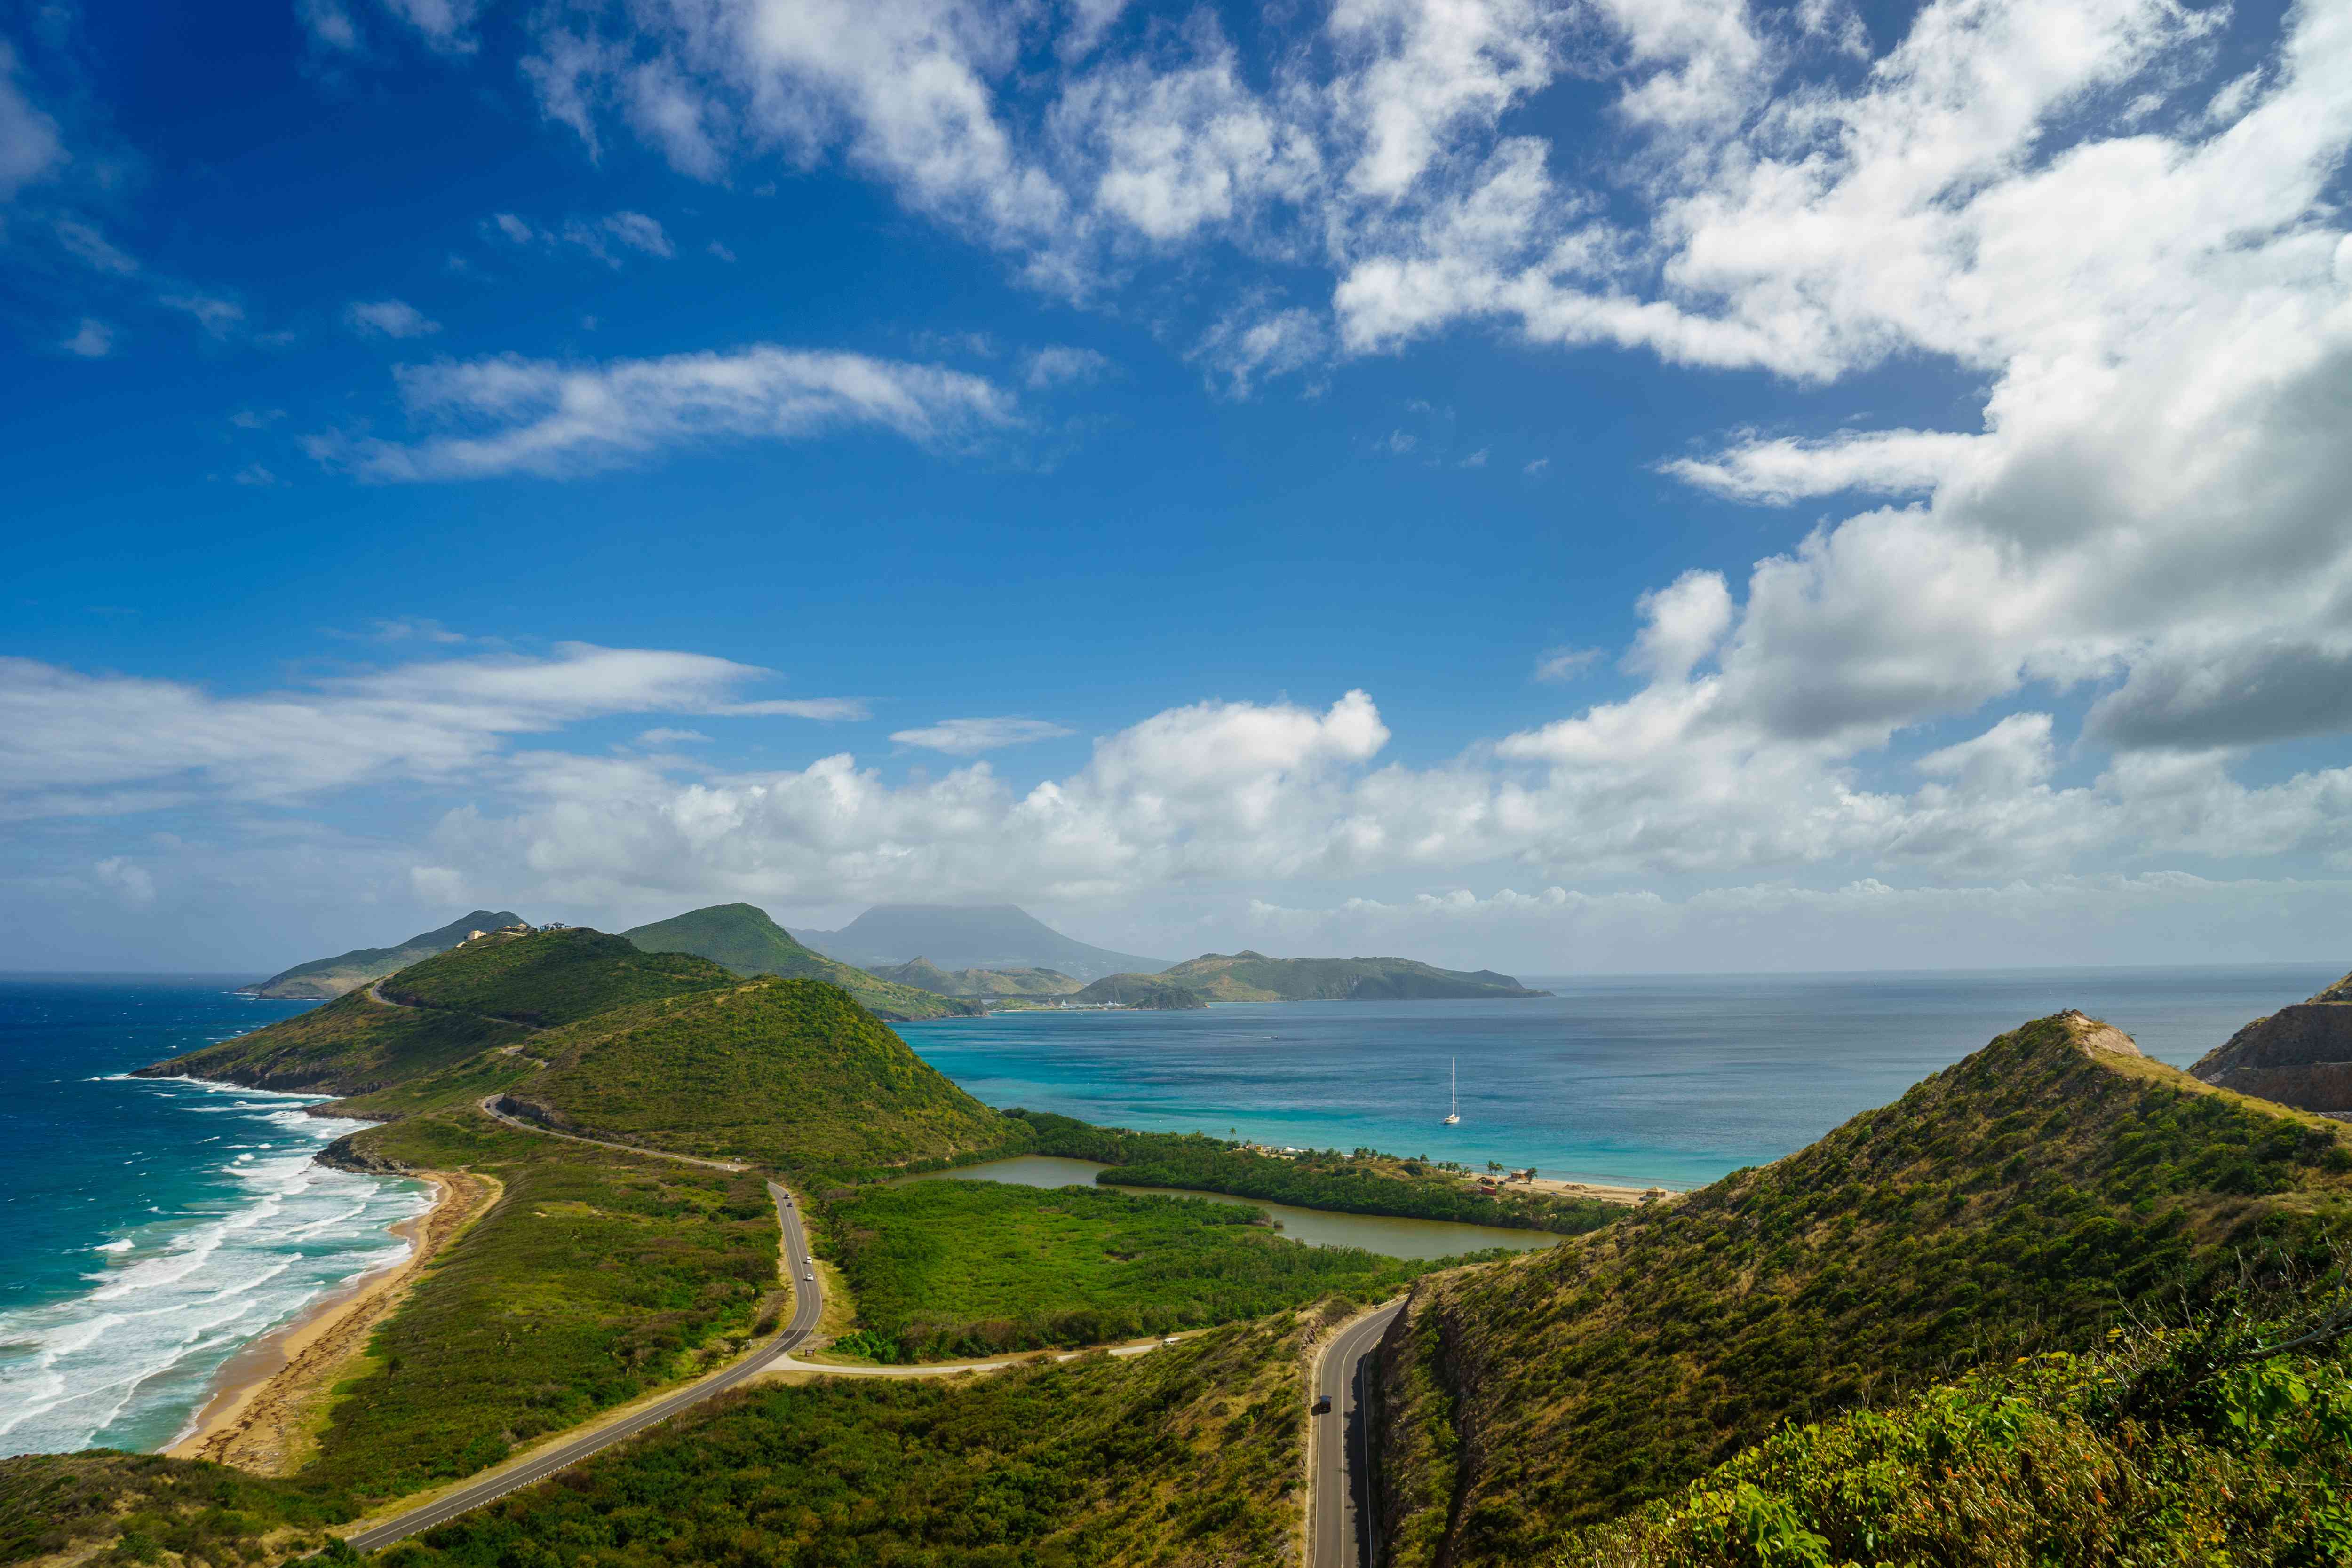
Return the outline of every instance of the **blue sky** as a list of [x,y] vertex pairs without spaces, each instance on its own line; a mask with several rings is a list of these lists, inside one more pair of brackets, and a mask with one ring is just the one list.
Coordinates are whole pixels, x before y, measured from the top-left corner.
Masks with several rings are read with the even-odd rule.
[[1276,13],[1072,4],[479,8],[465,0],[303,0],[294,6],[0,13],[0,513],[11,520],[0,685],[0,933],[7,967],[246,967],[408,932],[478,903],[614,926],[727,897],[828,925],[876,899],[1007,899],[1127,950],[1401,951],[1541,971],[2334,957],[2343,944],[2352,656],[2345,152],[2352,123],[2347,5],[2208,12],[2137,0],[1942,0],[1924,7],[1371,0]]

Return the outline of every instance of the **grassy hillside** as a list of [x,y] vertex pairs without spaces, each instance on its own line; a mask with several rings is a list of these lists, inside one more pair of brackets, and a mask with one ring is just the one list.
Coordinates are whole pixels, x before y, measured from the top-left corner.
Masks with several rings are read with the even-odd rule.
[[1026,1137],[1026,1130],[971,1097],[914,1055],[893,1031],[836,988],[812,979],[763,979],[626,1009],[534,1037],[530,1050],[551,1064],[514,1091],[554,1123],[683,1153],[745,1159],[782,1170],[849,1172],[950,1158]]
[[1395,1564],[1530,1563],[1558,1547],[1564,1534],[1679,1487],[1792,1416],[1817,1418],[1992,1358],[2091,1343],[2124,1303],[2152,1301],[2242,1246],[2268,1238],[2294,1242],[2347,1217],[2352,1155],[2336,1124],[2214,1091],[2141,1057],[2122,1034],[2076,1013],[2028,1024],[1799,1153],[1549,1251],[1424,1288],[1391,1333],[1376,1394],[1386,1477],[1382,1521]]
[[1422,1270],[1417,1266],[1353,1249],[1307,1247],[1263,1227],[1264,1210],[1228,1204],[1076,1187],[1050,1190],[988,1182],[944,1179],[863,1188],[836,1199],[824,1209],[825,1225],[866,1330],[851,1348],[888,1360],[939,1359],[1050,1346],[1082,1346],[1264,1315],[1336,1291],[1375,1296],[1387,1294]]
[[[1216,1332],[1137,1358],[1090,1357],[970,1379],[772,1385],[724,1396],[575,1469],[393,1549],[403,1568],[521,1568],[562,1563],[593,1568],[671,1568],[675,1564],[808,1563],[835,1568],[1015,1568],[1024,1564],[1155,1563],[1166,1568],[1290,1568],[1301,1517],[1306,1397],[1300,1368],[1307,1322],[1289,1315]],[[316,1482],[258,1480],[207,1464],[98,1452],[0,1460],[0,1564],[66,1549],[112,1563],[154,1563],[167,1550],[190,1565],[281,1561],[325,1541],[325,1525],[355,1516],[349,1495]]]
[[1236,955],[1208,954],[1160,972],[1156,977],[1165,983],[1195,990],[1214,1000],[1254,1001],[1322,999],[1413,999],[1536,997],[1549,994],[1526,989],[1513,977],[1491,971],[1465,972],[1444,970],[1418,961],[1390,957],[1332,959],[1274,959],[1245,950]]
[[363,1093],[441,1070],[490,1050],[528,1039],[528,1029],[488,1018],[387,1006],[357,992],[246,1035],[138,1070],[142,1076],[182,1075],[229,1082],[285,1092]]
[[2324,1346],[2272,1356],[2259,1352],[2311,1328],[2301,1317],[2237,1330],[2223,1322],[2132,1333],[2091,1357],[2062,1354],[1936,1388],[1888,1408],[1783,1430],[1674,1496],[1624,1521],[1580,1532],[1552,1559],[1559,1568],[1742,1568],[1760,1563],[1820,1565],[1875,1562],[1990,1568],[2033,1563],[2101,1568],[2155,1563],[2323,1563],[2352,1560],[2352,1381],[2340,1350]]
[[493,931],[521,921],[514,913],[477,910],[436,930],[421,933],[392,946],[359,949],[296,966],[245,990],[259,997],[295,999],[331,999],[425,958],[461,944],[471,930]]
[[623,933],[624,938],[646,952],[692,954],[712,960],[740,976],[762,975],[823,980],[849,992],[859,1003],[884,1019],[906,1020],[969,1015],[974,1009],[925,988],[878,977],[822,955],[803,945],[756,906],[740,903],[703,908]]
[[732,1352],[751,1333],[761,1298],[777,1285],[779,1234],[763,1183],[757,1177],[610,1152],[501,1127],[466,1108],[400,1121],[352,1139],[368,1156],[422,1168],[466,1168],[504,1183],[504,1198],[436,1259],[410,1298],[377,1333],[368,1362],[347,1378],[303,1481],[367,1500],[394,1497],[497,1463],[511,1447],[572,1425],[647,1389],[691,1375]]
[[1197,1134],[1150,1133],[1101,1128],[1059,1114],[1015,1110],[1006,1113],[1025,1120],[1034,1132],[1036,1153],[1106,1162],[1111,1168],[1097,1174],[1100,1183],[1218,1192],[1311,1207],[1582,1234],[1623,1216],[1626,1207],[1596,1200],[1558,1197],[1523,1189],[1483,1197],[1460,1178],[1410,1161],[1361,1150],[1344,1155],[1335,1151],[1311,1151],[1288,1158],[1255,1153],[1248,1146]]
[[412,1006],[500,1018],[536,1027],[552,1027],[630,1004],[730,985],[736,977],[718,964],[684,954],[646,954],[619,936],[574,928],[487,936],[398,971],[377,987],[385,998]]

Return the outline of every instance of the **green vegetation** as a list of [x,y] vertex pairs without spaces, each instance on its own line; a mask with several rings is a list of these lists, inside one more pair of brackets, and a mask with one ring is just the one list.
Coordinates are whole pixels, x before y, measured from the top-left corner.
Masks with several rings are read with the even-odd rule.
[[1026,1134],[921,1061],[894,1032],[830,984],[806,979],[763,979],[620,1010],[534,1037],[529,1049],[552,1064],[515,1090],[515,1096],[556,1125],[703,1156],[741,1158],[778,1170],[847,1175],[970,1155]]
[[554,1480],[436,1530],[390,1555],[404,1568],[665,1568],[677,1564],[824,1564],[831,1568],[1078,1568],[1123,1563],[1203,1568],[1294,1563],[1301,1500],[1304,1392],[1298,1368],[1302,1327],[1286,1316],[1123,1360],[1099,1356],[967,1380],[839,1381],[736,1394]]
[[1022,1349],[1103,1343],[1272,1312],[1333,1291],[1377,1299],[1413,1277],[1422,1267],[1354,1249],[1307,1247],[1265,1228],[1265,1211],[1244,1206],[1073,1187],[1050,1190],[980,1181],[941,1179],[833,1194],[821,1214],[866,1330],[860,1347],[884,1360],[938,1359]]
[[703,908],[623,933],[625,939],[646,952],[693,954],[716,962],[740,976],[761,975],[822,980],[843,988],[880,1018],[903,1020],[966,1016],[975,1009],[917,986],[886,979],[819,954],[799,942],[758,907],[740,903]]
[[1247,950],[1234,955],[1208,954],[1159,972],[1160,981],[1196,991],[1216,1001],[1263,1001],[1318,999],[1412,999],[1538,997],[1550,994],[1525,988],[1513,977],[1492,971],[1461,972],[1442,969],[1418,961],[1391,957],[1276,960]]
[[500,1018],[535,1027],[554,1027],[624,1006],[730,985],[736,977],[722,967],[690,955],[643,953],[621,937],[584,929],[561,929],[523,934],[489,936],[407,967],[380,983],[384,997],[405,1005]]
[[1333,1151],[1308,1151],[1294,1158],[1256,1154],[1244,1145],[1202,1135],[1106,1130],[1058,1114],[1014,1110],[1006,1114],[1024,1120],[1034,1130],[1036,1153],[1107,1162],[1114,1167],[1097,1176],[1105,1184],[1213,1191],[1309,1207],[1582,1234],[1612,1222],[1628,1212],[1623,1207],[1595,1200],[1556,1197],[1528,1191],[1483,1196],[1454,1176],[1435,1173],[1424,1165],[1360,1150],[1347,1156]]
[[1637,1211],[1596,1235],[1493,1269],[1462,1272],[1423,1294],[1394,1337],[1377,1393],[1392,1563],[1528,1563],[1558,1550],[1565,1534],[1680,1487],[1794,1416],[1818,1418],[1873,1399],[1883,1401],[1985,1359],[2089,1345],[2123,1306],[2162,1300],[2249,1244],[2299,1245],[2344,1217],[2352,1156],[2335,1124],[2215,1092],[2141,1057],[2120,1033],[2073,1013],[2027,1025],[1772,1167],[1741,1172],[1670,1206]]
[[1582,1531],[1556,1556],[1560,1568],[1823,1568],[1855,1562],[1931,1563],[1964,1568],[2051,1563],[2083,1568],[2160,1563],[2317,1564],[2352,1560],[2352,1379],[2339,1355],[2326,1351],[2265,1354],[2263,1348],[2298,1338],[2304,1321],[2254,1327],[2210,1319],[2192,1329],[2137,1333],[2091,1356],[2061,1354],[1936,1388],[1892,1407],[1784,1429],[1675,1496],[1624,1521]]
[[1167,982],[1155,976],[1129,973],[1105,977],[1067,996],[1075,1003],[1097,1005],[1110,1004],[1155,1010],[1186,1010],[1205,1009],[1209,1003],[1200,992]]
[[83,1557],[104,1550],[109,1563],[152,1563],[169,1552],[185,1564],[231,1568],[254,1561],[265,1544],[280,1552],[305,1551],[326,1542],[325,1526],[349,1521],[358,1512],[349,1500],[245,1474],[218,1465],[99,1449],[69,1455],[33,1455],[0,1459],[0,1564],[65,1554]]
[[235,1039],[139,1070],[141,1075],[192,1076],[281,1092],[362,1093],[445,1068],[529,1037],[526,1028],[486,1018],[394,1007],[376,1002],[361,990],[341,998]]
[[394,946],[359,949],[296,966],[244,990],[259,997],[295,999],[331,999],[462,943],[471,930],[493,931],[522,921],[510,912],[477,910],[438,929],[418,934]]
[[343,1384],[304,1484],[365,1499],[394,1498],[494,1464],[509,1450],[661,1385],[694,1375],[743,1347],[763,1296],[776,1286],[780,1239],[772,1205],[760,1178],[594,1149],[498,1126],[467,1109],[409,1119],[357,1135],[364,1153],[421,1168],[466,1169],[501,1180],[505,1197],[434,1260],[404,1306],[377,1332],[364,1371]]

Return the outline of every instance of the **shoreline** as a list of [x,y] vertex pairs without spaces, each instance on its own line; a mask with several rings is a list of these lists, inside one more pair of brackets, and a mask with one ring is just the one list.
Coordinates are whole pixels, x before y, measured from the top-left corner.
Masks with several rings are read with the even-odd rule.
[[168,1458],[209,1460],[265,1476],[285,1473],[323,1409],[323,1402],[342,1365],[364,1352],[368,1340],[422,1270],[459,1231],[494,1202],[502,1189],[490,1178],[461,1173],[418,1170],[404,1175],[433,1186],[434,1200],[425,1210],[388,1228],[410,1247],[404,1260],[356,1277],[315,1302],[290,1322],[254,1339],[222,1365],[189,1427],[161,1451]]

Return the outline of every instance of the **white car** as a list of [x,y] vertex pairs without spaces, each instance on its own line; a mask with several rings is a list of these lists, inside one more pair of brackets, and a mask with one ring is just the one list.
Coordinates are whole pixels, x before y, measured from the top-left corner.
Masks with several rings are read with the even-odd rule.
[[804,1270],[803,1276],[803,1281],[814,1282],[814,1277],[813,1270]]

